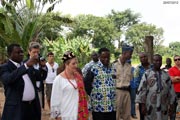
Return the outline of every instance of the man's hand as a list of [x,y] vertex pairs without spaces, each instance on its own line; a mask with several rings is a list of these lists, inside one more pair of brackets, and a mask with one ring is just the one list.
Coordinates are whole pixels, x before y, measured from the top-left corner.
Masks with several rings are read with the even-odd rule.
[[46,65],[46,61],[44,60],[40,60],[39,64],[40,64],[41,67],[45,67]]
[[180,81],[180,77],[178,76],[177,76],[174,78],[178,81]]
[[34,56],[30,58],[26,63],[27,67],[32,67],[33,65],[38,63],[39,59],[39,57],[38,56]]

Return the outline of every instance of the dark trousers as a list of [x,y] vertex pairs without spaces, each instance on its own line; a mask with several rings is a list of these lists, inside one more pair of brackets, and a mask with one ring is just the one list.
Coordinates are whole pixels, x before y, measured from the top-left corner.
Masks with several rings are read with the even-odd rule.
[[139,105],[139,110],[140,116],[140,120],[144,120],[144,115],[143,115],[141,110],[142,108],[142,106],[140,102]]
[[172,115],[170,116],[170,120],[176,120],[176,109],[178,105],[177,101],[178,102],[177,100],[180,99],[180,92],[176,92],[176,99],[174,103],[174,107]]
[[175,100],[174,105],[174,107],[172,115],[170,116],[170,120],[176,120],[176,110],[178,103],[177,105],[177,100]]
[[116,120],[116,112],[92,112],[93,120]]
[[36,109],[35,100],[31,101],[33,102],[27,102],[29,101],[23,102],[22,103],[22,120],[41,120],[41,117],[40,119],[36,112],[37,110]]
[[135,104],[136,92],[136,88],[131,88],[130,90],[131,104],[131,115],[136,115]]

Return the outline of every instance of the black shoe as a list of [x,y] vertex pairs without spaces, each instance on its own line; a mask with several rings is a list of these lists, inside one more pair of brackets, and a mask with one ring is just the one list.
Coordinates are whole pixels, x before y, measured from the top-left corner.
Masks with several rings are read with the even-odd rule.
[[136,115],[132,115],[133,120],[134,119],[137,119],[137,116]]

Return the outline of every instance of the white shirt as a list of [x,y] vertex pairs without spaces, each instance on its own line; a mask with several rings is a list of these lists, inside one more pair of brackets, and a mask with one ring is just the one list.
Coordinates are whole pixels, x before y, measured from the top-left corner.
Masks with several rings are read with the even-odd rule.
[[[35,91],[32,83],[28,75],[29,74],[24,74],[22,77],[24,81],[24,89],[23,94],[22,101],[30,101],[34,99],[35,97]],[[15,62],[11,60],[10,60],[18,69],[20,66],[20,64]],[[26,68],[27,68],[27,67],[25,64]]]
[[34,99],[35,97],[35,91],[32,83],[28,75],[29,74],[26,74],[22,76],[24,81],[24,89],[23,94],[22,101],[30,101]]
[[[56,116],[61,117],[62,120],[77,120],[78,114],[78,102],[79,98],[78,89],[75,89],[69,82],[65,77],[64,79],[61,75],[57,75],[53,83],[52,93],[51,100],[51,117],[55,118]],[[75,80],[71,80],[72,84],[73,83],[76,87],[77,85]]]
[[55,61],[53,66],[51,66],[47,61],[46,65],[48,70],[47,76],[45,82],[49,84],[53,84],[53,82],[57,74],[58,65]]

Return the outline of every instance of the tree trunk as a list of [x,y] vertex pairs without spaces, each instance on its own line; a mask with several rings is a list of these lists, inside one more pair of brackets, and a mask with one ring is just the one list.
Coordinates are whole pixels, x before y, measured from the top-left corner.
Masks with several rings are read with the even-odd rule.
[[144,47],[145,52],[148,54],[148,60],[152,65],[153,59],[153,41],[154,37],[152,36],[145,36]]

